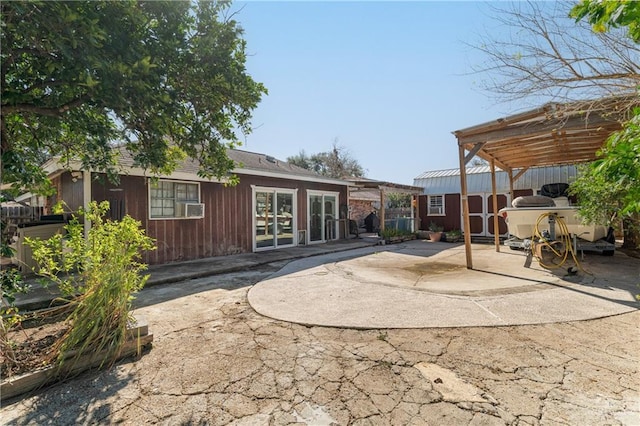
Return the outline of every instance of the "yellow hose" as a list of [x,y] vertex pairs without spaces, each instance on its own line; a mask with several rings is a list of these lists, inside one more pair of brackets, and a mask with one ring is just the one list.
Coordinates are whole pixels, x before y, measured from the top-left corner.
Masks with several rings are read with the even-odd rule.
[[[581,271],[586,272],[577,258],[566,222],[561,218],[552,213],[547,212],[540,215],[536,223],[534,230],[534,236],[531,249],[533,254],[537,259],[541,266],[548,269],[556,268],[560,268],[567,260],[569,253],[571,254],[572,258],[576,265]],[[547,241],[540,231],[539,226],[543,219],[548,219],[551,214],[555,216],[556,226],[556,235],[560,235],[560,238],[553,241]],[[535,246],[546,247],[557,257],[562,258],[559,264],[548,265],[543,262],[542,257],[537,255],[538,251]],[[565,249],[561,252],[554,247],[554,243],[562,243]]]

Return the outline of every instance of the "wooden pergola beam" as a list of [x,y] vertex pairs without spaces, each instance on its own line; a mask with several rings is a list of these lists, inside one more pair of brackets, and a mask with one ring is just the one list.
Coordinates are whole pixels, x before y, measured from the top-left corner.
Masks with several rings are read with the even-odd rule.
[[[575,116],[562,121],[557,120],[515,124],[502,129],[490,130],[483,133],[479,133],[468,136],[461,134],[459,137],[459,145],[467,145],[485,142],[490,143],[510,138],[525,137],[558,131],[561,129],[566,130],[579,130],[586,129],[584,116]],[[589,119],[588,124],[588,128],[617,125],[617,129],[621,127],[620,122],[598,116]]]

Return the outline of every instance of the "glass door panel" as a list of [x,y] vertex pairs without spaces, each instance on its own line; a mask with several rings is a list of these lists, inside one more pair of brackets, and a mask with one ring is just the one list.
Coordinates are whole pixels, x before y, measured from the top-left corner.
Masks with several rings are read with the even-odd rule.
[[323,241],[323,214],[322,195],[309,195],[309,213],[310,215],[309,220],[310,224],[309,235],[309,240],[313,242],[314,241]]
[[287,193],[277,193],[277,246],[288,245],[292,245],[294,242],[293,219],[293,194]]
[[337,219],[335,209],[336,211],[336,197],[334,196],[324,195],[324,213],[325,236],[325,240],[331,240],[336,239],[337,223],[334,219]]
[[256,207],[255,228],[256,246],[257,248],[274,247],[275,243],[274,236],[274,212],[273,193],[269,192],[256,192],[256,198],[255,203]]

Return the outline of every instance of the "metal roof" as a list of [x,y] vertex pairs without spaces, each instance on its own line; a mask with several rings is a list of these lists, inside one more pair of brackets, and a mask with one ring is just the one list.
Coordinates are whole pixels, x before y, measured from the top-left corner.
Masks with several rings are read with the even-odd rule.
[[[538,167],[527,169],[514,183],[514,190],[527,189],[539,190],[544,184],[557,183],[571,183],[577,175],[577,167],[573,165]],[[423,173],[414,179],[414,185],[422,187],[425,194],[437,195],[461,193],[460,169],[450,169]],[[466,168],[468,193],[487,193],[492,191],[491,175],[489,166]],[[509,192],[509,178],[507,172],[496,170],[496,189],[499,194]]]
[[[447,169],[445,170],[427,171],[421,174],[414,178],[414,185],[419,186],[424,186],[416,184],[416,180],[423,179],[427,179],[444,177],[455,176],[460,176],[460,169]],[[489,166],[477,166],[465,168],[467,174],[485,173],[490,172]]]

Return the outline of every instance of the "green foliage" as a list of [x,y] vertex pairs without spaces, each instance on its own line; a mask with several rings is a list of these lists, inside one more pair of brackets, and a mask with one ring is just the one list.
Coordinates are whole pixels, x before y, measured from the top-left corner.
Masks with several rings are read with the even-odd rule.
[[[571,192],[579,197],[581,208],[580,213],[587,222],[610,223],[617,217],[621,217],[625,226],[625,241],[623,246],[640,248],[640,186],[638,182],[640,178],[640,109],[636,109],[632,118],[624,125],[622,130],[611,135],[607,141],[605,146],[598,154],[600,158],[589,166],[582,169],[578,179],[571,187]],[[594,32],[607,32],[612,28],[627,28],[629,37],[637,43],[640,43],[640,2],[620,0],[597,1],[591,0],[583,0],[572,9],[570,15],[578,21],[586,18],[591,25]]]
[[428,228],[430,232],[442,232],[444,228],[440,225],[435,222],[431,221]]
[[586,18],[592,26],[593,31],[599,33],[608,31],[611,28],[627,27],[629,36],[636,42],[640,42],[640,2],[624,0],[609,0],[605,1],[595,0],[582,0],[578,5],[574,6],[569,15],[579,21]]
[[[23,280],[19,270],[5,267],[0,270],[0,281],[3,301],[3,305],[0,311],[0,315],[7,313],[3,310],[8,307],[12,307],[15,300],[15,295],[19,293],[28,293],[29,287]],[[14,255],[14,250],[9,244],[9,237],[5,235],[5,231],[7,224],[3,219],[0,223],[0,234],[3,238],[0,242],[0,256],[9,258]]]
[[580,214],[587,222],[614,225],[617,218],[629,218],[636,214],[640,213],[640,151],[640,109],[633,118],[625,124],[622,130],[611,135],[602,149],[598,154],[599,159],[592,163],[580,168],[579,177],[571,184],[570,192],[577,196],[581,207]]
[[352,158],[345,148],[340,147],[335,142],[331,151],[318,153],[308,156],[303,149],[299,154],[295,156],[288,157],[287,162],[308,170],[312,170],[322,175],[334,178],[355,177],[363,177],[365,173],[363,168],[356,159]]
[[412,194],[400,193],[386,193],[386,199],[388,203],[388,208],[406,208],[411,207],[412,198]]
[[410,231],[406,230],[402,230],[394,228],[385,228],[384,230],[380,231],[380,236],[385,239],[392,238],[390,237],[395,237],[411,235],[413,233]]
[[23,279],[22,276],[18,270],[11,268],[3,268],[0,272],[0,280],[2,292],[3,305],[0,309],[0,315],[5,315],[5,308],[12,308],[16,298],[15,296],[19,293],[25,294],[29,291],[30,287]]
[[[21,325],[23,318],[15,304],[16,296],[19,293],[27,293],[31,287],[24,282],[21,273],[16,269],[3,267],[0,271],[1,300],[0,303],[0,351],[3,355],[5,367],[20,363],[15,355],[14,344],[9,338],[8,334],[13,329]],[[2,256],[10,256],[13,250],[3,240],[0,244],[2,248]],[[8,367],[6,371],[12,371]]]
[[62,161],[79,160],[83,168],[106,172],[116,180],[114,143],[120,144],[132,153],[137,165],[154,173],[170,171],[181,156],[187,155],[200,160],[202,176],[225,177],[235,164],[226,156],[226,149],[240,143],[236,133],[249,134],[251,113],[266,92],[265,87],[252,79],[245,69],[246,56],[242,30],[230,12],[229,1],[201,2],[171,1],[143,2],[125,0],[121,1],[10,1],[1,3],[1,67],[2,83],[1,146],[3,183],[12,183],[35,192],[48,193],[52,190],[40,165],[48,158],[59,156]]
[[116,355],[124,342],[133,295],[143,287],[149,276],[141,275],[147,266],[138,262],[142,251],[155,249],[153,240],[145,234],[139,222],[128,216],[117,222],[104,219],[109,205],[107,201],[98,205],[94,201],[84,213],[84,218],[92,223],[86,240],[83,231],[83,226],[75,217],[65,228],[67,233],[64,237],[59,235],[45,241],[31,239],[26,242],[33,248],[33,256],[40,268],[38,273],[55,282],[66,295],[81,294],[72,300],[73,310],[69,318],[70,327],[57,346],[59,364],[63,361],[65,354],[75,350],[75,360],[84,354],[107,350],[106,361]]

